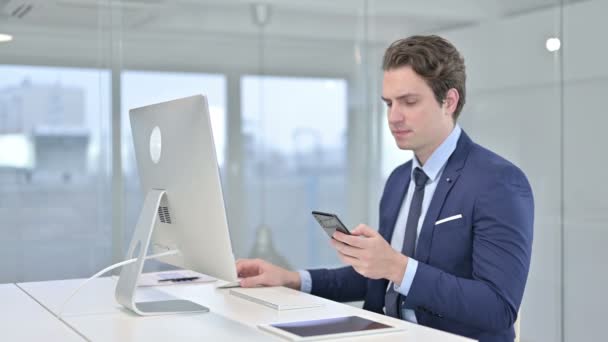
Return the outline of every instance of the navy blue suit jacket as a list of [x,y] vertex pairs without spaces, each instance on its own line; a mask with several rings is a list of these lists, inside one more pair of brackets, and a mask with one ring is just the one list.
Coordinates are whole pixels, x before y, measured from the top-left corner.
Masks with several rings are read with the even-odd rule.
[[[525,288],[531,256],[534,208],[531,188],[523,172],[511,163],[490,151],[474,143],[463,131],[458,141],[456,149],[448,160],[423,222],[414,258],[420,262],[406,301],[406,309],[414,309],[419,324],[484,341],[514,341],[514,325]],[[384,298],[388,283],[386,279],[373,280],[363,277],[350,267],[335,269],[310,270],[312,281],[312,293],[335,301],[352,301],[365,299],[364,309],[383,314]],[[412,161],[396,168],[388,178],[380,204],[379,233],[390,243],[395,224],[410,181]],[[464,217],[436,225],[436,221],[459,214]]]

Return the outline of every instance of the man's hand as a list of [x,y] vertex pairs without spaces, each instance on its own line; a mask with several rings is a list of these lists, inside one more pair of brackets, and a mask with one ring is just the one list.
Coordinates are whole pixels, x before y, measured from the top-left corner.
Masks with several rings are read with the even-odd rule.
[[332,246],[337,250],[340,258],[343,262],[352,266],[360,274],[368,278],[375,279],[385,278],[391,281],[399,286],[403,278],[408,261],[408,257],[394,250],[386,240],[375,230],[365,225],[360,224],[352,231],[352,235],[347,235],[340,232],[335,233],[331,242]]
[[293,272],[277,266],[260,259],[239,259],[236,263],[237,272],[239,277],[241,278],[240,285],[243,287],[270,286],[285,286],[293,289],[300,290],[301,282],[300,276],[298,272]]

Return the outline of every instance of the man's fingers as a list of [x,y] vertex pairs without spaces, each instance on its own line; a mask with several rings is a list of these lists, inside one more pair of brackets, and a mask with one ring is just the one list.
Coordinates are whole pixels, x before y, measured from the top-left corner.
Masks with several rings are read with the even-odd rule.
[[244,267],[246,265],[250,264],[251,260],[252,259],[237,259],[235,265],[236,263],[237,268],[240,267]]
[[364,236],[369,238],[372,237],[379,235],[379,233],[370,227],[366,225],[362,224],[359,224],[352,232],[353,235],[358,236]]
[[252,287],[256,287],[262,285],[266,285],[266,277],[264,273],[261,274],[256,276],[244,278],[240,280],[240,283],[241,287],[249,288]]
[[334,239],[351,246],[361,248],[364,246],[365,242],[361,237],[353,235],[349,235],[336,231],[333,235]]
[[255,275],[259,273],[260,273],[260,271],[261,265],[259,261],[250,259],[241,259],[237,261],[236,265],[237,273],[241,276]]
[[366,277],[368,276],[363,272],[365,272],[363,267],[362,269],[362,265],[361,260],[360,260],[338,252],[338,255],[342,262],[353,267],[354,270],[358,273]]
[[258,269],[250,269],[238,270],[237,268],[238,277],[243,278],[255,276],[259,275],[260,273]]
[[251,263],[247,261],[249,260],[239,259],[241,260],[237,260],[236,265],[237,270],[239,273],[245,270],[246,269],[251,268]]
[[333,247],[341,253],[348,256],[355,258],[358,258],[359,254],[358,253],[362,250],[359,248],[353,247],[336,240],[332,240],[331,242]]
[[339,251],[338,250],[338,255],[342,262],[351,266],[356,267],[359,265],[359,260],[357,259],[342,253]]

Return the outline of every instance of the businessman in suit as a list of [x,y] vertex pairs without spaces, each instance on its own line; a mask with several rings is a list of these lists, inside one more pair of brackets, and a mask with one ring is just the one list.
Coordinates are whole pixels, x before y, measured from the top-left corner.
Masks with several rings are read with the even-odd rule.
[[284,285],[337,301],[364,300],[364,309],[400,318],[419,324],[488,342],[513,341],[515,337],[513,326],[518,314],[528,274],[532,247],[534,206],[531,188],[523,172],[507,160],[473,142],[459,126],[457,120],[465,102],[465,67],[463,58],[451,43],[439,36],[413,36],[393,43],[384,54],[382,99],[386,103],[388,123],[398,148],[414,151],[414,158],[395,169],[387,180],[380,203],[380,219],[378,231],[364,224],[357,225],[351,236],[336,232],[331,243],[347,267],[291,272],[261,260],[238,260],[237,266],[242,286]]

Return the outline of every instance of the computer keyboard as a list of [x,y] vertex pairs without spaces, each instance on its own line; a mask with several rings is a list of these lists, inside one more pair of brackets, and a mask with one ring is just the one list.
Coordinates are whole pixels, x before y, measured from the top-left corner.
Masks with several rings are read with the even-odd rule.
[[277,310],[288,310],[310,308],[323,306],[323,303],[321,299],[301,292],[283,287],[259,287],[255,288],[235,288],[230,290],[230,294]]

